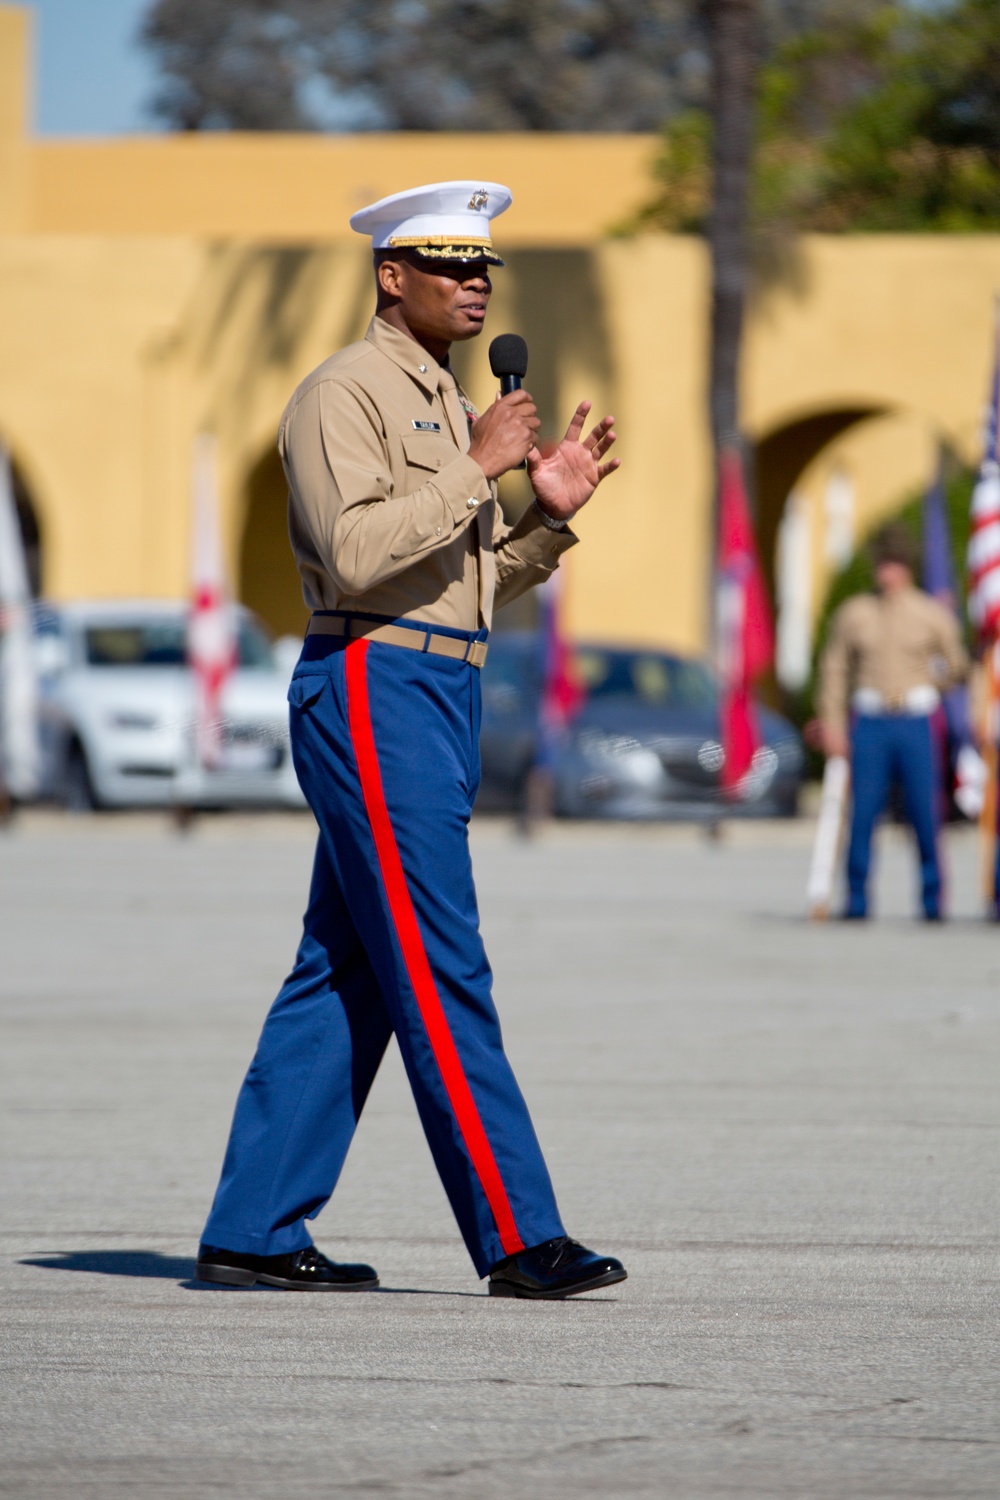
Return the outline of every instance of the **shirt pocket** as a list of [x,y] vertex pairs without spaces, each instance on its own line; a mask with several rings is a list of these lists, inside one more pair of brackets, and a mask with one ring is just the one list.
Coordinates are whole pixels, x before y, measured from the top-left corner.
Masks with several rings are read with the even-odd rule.
[[459,451],[450,437],[446,437],[443,433],[412,432],[402,434],[401,440],[408,469],[422,471],[424,476],[429,472],[437,472],[460,456]]

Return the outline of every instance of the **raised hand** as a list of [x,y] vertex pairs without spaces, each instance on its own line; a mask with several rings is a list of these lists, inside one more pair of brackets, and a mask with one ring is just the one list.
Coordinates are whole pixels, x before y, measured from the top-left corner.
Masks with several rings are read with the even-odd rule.
[[555,519],[568,521],[587,503],[600,483],[621,465],[617,458],[601,462],[616,439],[613,416],[606,416],[581,440],[584,424],[591,407],[590,401],[583,401],[576,409],[563,439],[553,451],[544,458],[536,447],[527,453],[527,471],[536,499],[543,510]]

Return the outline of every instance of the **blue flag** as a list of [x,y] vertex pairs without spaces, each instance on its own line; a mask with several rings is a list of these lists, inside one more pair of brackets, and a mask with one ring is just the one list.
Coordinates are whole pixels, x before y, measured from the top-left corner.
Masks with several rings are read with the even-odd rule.
[[940,455],[934,479],[924,496],[922,516],[923,588],[940,602],[957,613],[958,608],[957,585],[946,507],[943,471],[943,455]]
[[[923,584],[925,590],[960,619],[957,578],[952,551],[944,484],[944,456],[942,451],[939,456],[935,477],[925,494],[922,508]],[[963,684],[952,688],[943,695],[943,706],[947,730],[949,767],[955,768],[963,747],[972,745],[972,738],[967,687]],[[960,765],[957,777],[961,783]]]

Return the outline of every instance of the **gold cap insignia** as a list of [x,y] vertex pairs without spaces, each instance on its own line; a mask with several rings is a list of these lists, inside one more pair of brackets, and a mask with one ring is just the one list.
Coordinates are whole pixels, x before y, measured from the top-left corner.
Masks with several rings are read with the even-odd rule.
[[489,193],[483,189],[479,189],[474,192],[469,201],[468,207],[472,210],[482,210],[487,206],[489,199]]

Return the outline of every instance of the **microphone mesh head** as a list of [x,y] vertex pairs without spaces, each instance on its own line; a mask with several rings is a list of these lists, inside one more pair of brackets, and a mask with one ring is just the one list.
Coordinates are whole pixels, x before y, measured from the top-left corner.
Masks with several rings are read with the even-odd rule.
[[507,375],[514,375],[523,378],[526,373],[528,364],[528,350],[525,340],[518,335],[509,333],[494,338],[489,347],[489,361],[493,375],[498,378]]

